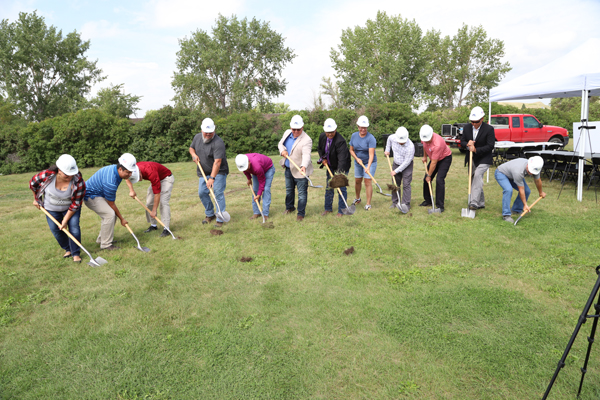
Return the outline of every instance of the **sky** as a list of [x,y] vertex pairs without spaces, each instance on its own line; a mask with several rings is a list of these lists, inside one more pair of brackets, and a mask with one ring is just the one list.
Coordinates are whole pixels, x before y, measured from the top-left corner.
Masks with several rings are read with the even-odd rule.
[[292,48],[297,56],[285,69],[282,76],[288,83],[286,93],[272,101],[288,103],[292,109],[312,108],[314,96],[318,93],[322,77],[333,77],[334,73],[329,55],[332,48],[337,48],[343,30],[365,25],[366,20],[375,19],[378,9],[416,22],[423,31],[434,29],[452,37],[462,25],[483,26],[490,38],[502,40],[505,46],[505,58],[512,68],[502,81],[507,82],[542,66],[567,53],[590,38],[600,37],[600,0],[504,0],[500,1],[444,0],[415,1],[397,0],[344,1],[310,0],[295,2],[256,0],[220,0],[216,1],[172,0],[128,0],[0,0],[0,19],[14,21],[20,12],[36,12],[44,17],[47,25],[53,25],[66,33],[77,31],[91,44],[86,56],[97,61],[107,79],[95,85],[93,92],[110,85],[124,84],[125,92],[142,97],[136,117],[143,117],[146,111],[158,109],[172,102],[174,94],[171,85],[179,42],[199,29],[210,32],[218,15],[254,18],[266,22],[286,39],[285,46]]

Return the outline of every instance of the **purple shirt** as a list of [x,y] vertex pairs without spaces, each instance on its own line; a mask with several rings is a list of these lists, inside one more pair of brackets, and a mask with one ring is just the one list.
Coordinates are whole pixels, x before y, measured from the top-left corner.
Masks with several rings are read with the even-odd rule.
[[266,183],[266,179],[265,174],[269,169],[273,167],[273,163],[270,157],[257,153],[250,153],[246,154],[249,160],[249,164],[248,168],[244,173],[249,181],[251,179],[251,175],[255,175],[257,177],[259,184],[259,188],[256,194],[257,196],[261,196],[264,190]]

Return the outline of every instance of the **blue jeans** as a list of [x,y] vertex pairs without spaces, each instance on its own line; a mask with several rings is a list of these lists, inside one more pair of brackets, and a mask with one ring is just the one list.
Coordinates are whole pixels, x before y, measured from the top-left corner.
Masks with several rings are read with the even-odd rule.
[[[205,183],[204,178],[199,178],[199,188],[198,193],[201,201],[205,208],[205,213],[207,217],[211,217],[215,216],[215,212],[210,192]],[[217,174],[213,183],[213,190],[219,207],[221,212],[226,210],[224,191],[226,187],[226,180],[227,176],[223,174]],[[222,222],[219,217],[217,215],[217,222]]]
[[[48,217],[46,217],[51,231],[62,249],[66,251],[70,251],[72,256],[80,256],[80,247],[70,239],[65,232],[60,230],[58,226]],[[68,222],[68,231],[81,243],[81,233],[79,223],[81,210],[81,206],[71,217]],[[68,211],[51,211],[47,210],[49,214],[53,216],[60,224]]]
[[[328,171],[326,173],[327,181],[325,193],[325,211],[332,211],[334,196],[338,189],[330,188],[329,186],[329,182],[332,177],[330,175]],[[347,208],[344,202],[340,196],[338,196],[338,213],[342,214],[342,209]],[[347,187],[341,187],[340,189],[345,200],[347,200]]]
[[[513,180],[509,179],[507,176],[497,170],[495,172],[495,178],[498,183],[503,189],[502,210],[502,216],[511,216],[511,210],[510,203],[512,195],[513,189],[517,191],[517,196],[512,206],[512,213],[522,213],[524,206],[522,201],[518,193],[518,187]],[[528,200],[530,194],[530,190],[525,180],[523,180],[526,200]]]
[[305,178],[300,179],[294,178],[292,174],[290,169],[286,167],[285,170],[286,198],[286,210],[295,210],[294,204],[295,200],[295,188],[297,185],[298,191],[298,211],[297,215],[303,217],[305,216],[305,210],[307,202],[307,196],[308,180]]
[[[271,186],[275,172],[275,166],[272,166],[265,174],[266,181],[264,191],[261,197],[262,201],[263,213],[265,217],[269,216],[269,212],[271,201]],[[252,177],[253,183],[253,187],[254,193],[257,193],[259,189],[259,185],[258,178],[253,175]],[[252,199],[253,214],[259,215],[260,211],[255,201]]]
[[[367,173],[363,167],[355,161],[354,164],[354,174],[355,178],[360,178],[371,179],[371,178]],[[370,167],[369,171],[372,176],[375,174],[377,166],[377,162],[373,162]],[[365,162],[365,166],[366,168],[366,164]]]

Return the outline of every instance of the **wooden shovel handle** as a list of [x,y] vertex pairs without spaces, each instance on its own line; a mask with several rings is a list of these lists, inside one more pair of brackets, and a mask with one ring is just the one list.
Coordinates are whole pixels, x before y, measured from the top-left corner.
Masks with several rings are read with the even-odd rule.
[[297,169],[298,169],[301,174],[306,177],[307,176],[306,173],[303,172],[300,168],[290,157],[286,156],[284,157],[289,160],[296,168]]
[[[151,213],[151,210],[147,208],[145,204],[139,200],[137,196],[135,196],[134,199],[139,202],[148,213]],[[158,217],[153,218],[158,221],[162,226],[166,228],[166,227]]]
[[357,161],[367,173],[371,178],[376,185],[378,185],[377,181],[375,179],[371,174],[370,171],[367,170],[362,161],[358,158],[356,158]]
[[[326,167],[331,177],[333,178],[334,175],[333,174],[331,170],[328,165],[329,164],[325,164]],[[338,187],[337,189],[339,193],[339,195],[343,197],[343,195],[341,189]]]
[[473,156],[473,152],[469,151],[470,155],[469,166],[469,173],[468,190],[468,194],[471,195],[471,186],[472,168]]
[[[61,224],[43,207],[40,206],[40,210],[41,210],[59,227],[61,227]],[[83,248],[83,247],[79,241],[67,230],[62,230],[63,232],[67,234],[67,236],[81,248]]]
[[125,226],[132,235],[135,236],[133,232],[127,223],[126,225],[125,223]]
[[[199,170],[200,170],[205,181],[206,183],[207,181],[206,176],[199,162],[200,161],[196,161],[196,163],[198,166]],[[213,197],[215,201],[216,202],[217,202],[216,198],[212,189],[213,188],[209,188],[209,191]]]
[[[262,208],[260,204],[257,200],[254,200],[261,213],[262,216],[263,212]],[[256,196],[254,191],[252,187],[253,186],[250,186],[251,192],[252,190],[253,200],[255,196]]]
[[390,168],[390,172],[393,172],[393,170],[389,155],[386,155],[386,156],[388,163],[388,164]]
[[[541,196],[530,206],[529,207],[530,209],[544,197],[541,197]],[[528,211],[526,209],[521,215],[521,217],[525,215]]]

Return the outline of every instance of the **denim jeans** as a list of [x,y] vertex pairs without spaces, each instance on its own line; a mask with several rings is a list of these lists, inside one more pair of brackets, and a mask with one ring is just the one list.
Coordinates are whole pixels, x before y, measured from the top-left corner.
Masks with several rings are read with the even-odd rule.
[[[502,208],[502,216],[511,216],[511,210],[510,203],[513,191],[513,189],[517,191],[517,197],[513,203],[512,210],[513,213],[522,213],[524,205],[518,193],[518,186],[504,174],[496,170],[495,173],[495,178],[498,183],[503,189]],[[528,200],[530,194],[530,190],[525,180],[523,180],[524,184],[524,188],[526,200]]]
[[[198,193],[201,201],[205,208],[205,214],[207,217],[211,217],[215,216],[214,206],[212,200],[213,200],[209,190],[206,185],[204,178],[199,178],[199,188]],[[221,212],[225,212],[226,208],[224,193],[226,186],[226,180],[227,176],[223,174],[217,174],[213,183],[213,190],[219,207]],[[219,217],[217,215],[217,222],[222,222]]]
[[[325,194],[325,203],[324,205],[325,211],[333,211],[333,202],[335,194],[337,191],[337,189],[331,188],[330,189],[329,184],[331,177],[328,171],[326,173],[327,180]],[[338,192],[338,213],[342,215],[342,209],[347,208],[344,202]],[[340,189],[344,198],[347,202],[347,187],[341,187]]]
[[[269,212],[271,201],[271,186],[275,172],[275,166],[273,166],[265,172],[265,177],[266,179],[264,191],[259,202],[260,202],[262,198],[262,205],[264,217],[269,216]],[[258,178],[254,175],[252,175],[253,185],[253,190],[256,195],[259,189],[259,185]],[[254,215],[259,215],[260,211],[255,201],[252,198],[252,205]]]
[[285,170],[286,198],[286,210],[294,210],[295,194],[295,188],[297,185],[298,191],[298,211],[297,215],[303,217],[305,216],[305,210],[307,202],[307,196],[308,180],[305,178],[300,179],[294,178],[292,174],[290,169],[286,167]]
[[[62,249],[71,252],[72,256],[80,256],[80,247],[70,239],[65,232],[60,230],[59,228],[50,218],[46,217],[51,231]],[[81,210],[81,206],[72,216],[69,220],[67,224],[69,232],[81,243],[81,233],[79,223]],[[61,222],[68,211],[48,211],[48,213],[54,217],[58,222]]]

